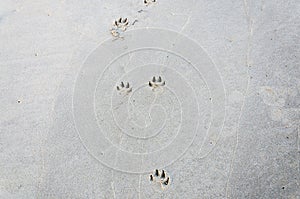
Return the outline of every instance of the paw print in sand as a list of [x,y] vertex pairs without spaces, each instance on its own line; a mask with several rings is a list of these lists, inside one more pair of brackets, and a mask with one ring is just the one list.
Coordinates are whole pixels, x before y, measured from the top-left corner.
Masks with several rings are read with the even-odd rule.
[[155,3],[157,1],[155,0],[144,0],[144,4],[147,6],[151,4],[151,3]]
[[113,23],[113,27],[111,29],[111,34],[116,37],[119,37],[121,33],[121,32],[125,32],[129,25],[129,20],[126,18],[120,18],[116,20]]
[[121,94],[129,94],[132,90],[132,88],[131,88],[129,83],[127,82],[126,86],[122,81],[120,85],[116,87],[118,92]]
[[153,76],[152,80],[148,83],[151,88],[153,89],[164,86],[165,85],[165,81],[162,81],[162,79],[160,75],[156,80],[155,76]]
[[167,173],[163,170],[159,171],[161,170],[156,169],[149,177],[151,182],[159,183],[162,189],[165,189],[170,183],[170,178]]

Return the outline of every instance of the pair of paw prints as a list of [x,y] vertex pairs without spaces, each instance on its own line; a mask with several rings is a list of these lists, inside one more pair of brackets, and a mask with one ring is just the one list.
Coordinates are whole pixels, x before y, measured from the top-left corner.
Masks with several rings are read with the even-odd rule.
[[120,17],[121,18],[117,19],[113,22],[113,27],[111,29],[111,34],[115,37],[120,37],[120,35],[121,33],[126,31],[126,30],[129,26],[129,22],[128,18],[124,18]]
[[[153,91],[156,88],[161,87],[165,85],[165,81],[162,80],[161,76],[160,76],[157,78],[154,76],[151,81],[150,80],[148,84],[152,89]],[[128,81],[125,86],[124,82],[121,82],[120,85],[116,86],[117,91],[121,94],[130,94],[128,93],[132,92],[132,88],[129,83]]]
[[170,183],[170,178],[166,172],[167,171],[155,169],[155,170],[152,174],[151,173],[149,177],[151,182],[159,183],[162,189],[164,189],[168,187]]

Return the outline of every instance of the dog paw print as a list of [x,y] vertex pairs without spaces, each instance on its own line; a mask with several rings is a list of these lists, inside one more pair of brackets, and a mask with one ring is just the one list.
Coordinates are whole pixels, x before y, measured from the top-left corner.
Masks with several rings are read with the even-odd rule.
[[147,6],[151,4],[156,2],[156,0],[144,0],[144,4]]
[[126,30],[129,26],[129,22],[128,18],[120,18],[116,20],[113,23],[113,27],[111,29],[111,34],[115,37],[119,37],[121,33],[126,31]]
[[165,170],[161,170],[155,169],[155,170],[152,174],[151,173],[149,177],[151,182],[158,183],[159,183],[162,189],[168,188],[166,187],[169,186],[170,182],[170,178],[166,172]]
[[118,28],[119,28],[124,31],[128,28],[129,24],[129,22],[127,18],[119,18],[119,19],[114,21],[114,26]]
[[124,82],[121,82],[120,85],[116,86],[117,90],[120,94],[130,94],[128,93],[132,92],[132,87],[129,86],[131,85],[127,82],[125,86]]
[[151,88],[154,89],[158,87],[161,87],[165,85],[165,81],[162,81],[162,79],[160,75],[157,79],[154,75],[152,79],[152,80],[148,82],[150,83],[148,83]]

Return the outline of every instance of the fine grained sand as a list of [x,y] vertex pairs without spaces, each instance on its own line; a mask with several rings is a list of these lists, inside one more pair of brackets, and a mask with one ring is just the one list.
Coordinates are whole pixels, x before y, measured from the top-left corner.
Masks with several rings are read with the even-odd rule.
[[65,1],[55,0],[38,2],[29,0],[25,2],[4,0],[0,2],[0,89],[0,198],[296,198],[300,196],[299,177],[299,126],[300,120],[299,21],[300,3],[296,1],[228,1],[145,1],[136,0],[122,1]]

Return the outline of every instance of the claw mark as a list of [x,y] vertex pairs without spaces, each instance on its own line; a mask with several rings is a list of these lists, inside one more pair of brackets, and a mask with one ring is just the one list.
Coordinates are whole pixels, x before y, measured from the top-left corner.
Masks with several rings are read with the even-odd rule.
[[125,86],[124,82],[121,82],[119,86],[116,86],[116,87],[120,94],[122,93],[127,94],[131,92],[132,92],[132,87],[131,89],[130,85],[128,81]]
[[162,80],[160,76],[159,75],[158,82],[161,82]]
[[150,177],[150,181],[153,181],[153,175],[151,173]]
[[153,76],[152,80],[148,83],[151,88],[152,86],[152,89],[154,89],[158,87],[164,86],[165,85],[165,81],[162,81],[162,79],[160,75],[157,80],[155,76]]
[[136,21],[137,23],[138,21],[136,18],[132,23],[131,25],[135,25]]
[[164,169],[163,171],[162,169],[161,178],[165,178],[165,174]]
[[164,185],[168,185],[169,181],[169,176],[166,181],[163,182]]

